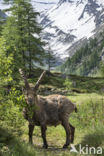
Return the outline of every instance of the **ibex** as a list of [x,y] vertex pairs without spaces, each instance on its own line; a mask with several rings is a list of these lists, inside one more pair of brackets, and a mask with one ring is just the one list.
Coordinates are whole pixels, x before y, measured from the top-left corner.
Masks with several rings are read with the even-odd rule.
[[30,87],[30,86],[25,75],[24,76],[24,72],[20,69],[19,71],[23,80],[24,80],[25,88],[25,94],[24,94],[26,102],[29,107],[34,108],[31,106],[35,106],[35,109],[32,110],[32,116],[31,120],[28,114],[28,110],[26,107],[23,112],[25,119],[27,119],[29,123],[29,142],[32,143],[32,136],[34,128],[34,126],[40,126],[41,128],[41,133],[43,140],[43,146],[44,148],[48,148],[48,146],[46,138],[46,130],[48,125],[51,126],[56,126],[60,124],[63,126],[66,132],[66,142],[63,147],[63,148],[67,148],[70,143],[73,143],[74,139],[74,135],[75,129],[68,121],[69,120],[69,116],[73,111],[77,112],[77,109],[75,105],[68,99],[64,96],[60,95],[50,95],[45,97],[43,96],[37,95],[37,91],[42,80],[46,72],[44,71],[41,75],[34,88]]

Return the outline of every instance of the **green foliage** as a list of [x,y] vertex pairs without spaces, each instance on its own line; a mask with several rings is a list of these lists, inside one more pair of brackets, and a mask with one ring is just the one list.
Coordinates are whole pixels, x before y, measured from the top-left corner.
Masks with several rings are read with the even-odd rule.
[[[13,58],[12,54],[9,54],[8,57],[6,51],[7,53],[8,48],[5,44],[6,41],[2,38],[0,40],[0,68],[1,66],[0,71],[0,121],[4,121],[5,123],[6,124],[12,126],[16,128],[21,126],[22,123],[23,125],[22,114],[20,110],[20,106],[18,106],[14,103],[13,99],[10,98],[11,94],[9,96],[8,93],[10,92],[8,86],[9,88],[9,86],[12,82],[13,81],[12,76],[12,70]],[[13,95],[13,97],[17,98],[17,97]]]
[[66,85],[66,90],[70,91],[72,87],[73,86],[72,81],[71,81],[67,78],[64,83],[65,87]]
[[14,127],[16,131],[17,130],[21,128],[21,126],[23,126],[25,122],[23,116],[22,112],[19,106],[15,105],[14,105],[13,101],[8,101],[8,104],[6,104],[5,112],[4,117],[5,124],[11,127]]
[[[4,121],[5,123],[6,124],[12,126],[16,128],[22,125],[20,124],[23,124],[22,115],[22,114],[20,110],[20,106],[18,106],[14,103],[13,99],[10,99],[10,95],[8,95],[9,91],[10,93],[9,86],[12,82],[13,81],[12,76],[12,70],[13,60],[13,56],[11,52],[8,56],[7,54],[8,48],[6,45],[6,41],[2,38],[0,40],[0,68],[1,66],[0,71],[0,121]],[[17,98],[16,95],[15,98]]]
[[25,106],[25,102],[24,95],[20,92],[22,91],[15,89],[17,88],[11,88],[10,93],[9,91],[9,95],[8,95],[10,100],[13,101],[14,105],[18,105],[20,108],[21,109]]
[[4,96],[2,92],[2,94],[0,94],[1,101],[0,108],[0,121],[5,122],[5,126],[6,125],[16,128],[14,129],[17,129],[24,125],[24,120],[22,112],[23,107],[25,104],[23,95],[21,95],[21,93],[15,89],[11,89],[10,93],[8,95]]
[[26,155],[30,156],[34,156],[35,154],[34,146],[33,148],[32,146],[28,144],[23,141],[21,141],[17,138],[19,137],[13,136],[12,132],[13,133],[10,129],[7,128],[9,127],[2,127],[4,128],[0,128],[0,155],[3,156],[26,156]]
[[9,48],[5,46],[5,40],[1,38],[0,39],[0,85],[3,85],[9,81],[13,80],[12,79],[11,75],[12,73],[12,72],[11,68],[10,68],[12,64],[13,58],[12,54],[8,55],[8,58],[6,52],[8,49]]
[[[20,110],[20,106],[14,104],[12,100],[8,100],[6,97],[4,100],[3,98],[1,102],[0,103],[0,122],[6,123],[4,124],[15,128],[15,130],[21,127],[22,125],[23,127],[24,121],[21,109]],[[1,99],[1,94],[0,96],[0,101]]]

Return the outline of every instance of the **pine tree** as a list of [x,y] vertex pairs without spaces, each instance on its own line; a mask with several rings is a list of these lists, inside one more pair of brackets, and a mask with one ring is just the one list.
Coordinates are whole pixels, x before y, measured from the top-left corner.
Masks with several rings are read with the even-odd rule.
[[[10,8],[11,14],[11,15],[12,16],[8,17],[7,22],[5,26],[2,35],[3,33],[3,39],[4,37],[6,41],[6,45],[10,47],[8,53],[7,51],[7,55],[12,52],[14,57],[14,71],[15,71],[21,66],[25,68],[25,70],[28,66],[29,70],[29,74],[31,74],[32,69],[34,65],[34,63],[39,62],[37,63],[42,63],[42,60],[44,55],[44,51],[42,47],[42,43],[40,37],[41,28],[39,26],[37,20],[37,16],[40,14],[34,11],[31,4],[30,4],[29,0],[14,0],[13,3],[12,7]],[[35,37],[36,35],[39,37]],[[35,33],[35,36],[34,35]]]
[[51,68],[55,66],[56,60],[55,54],[53,52],[50,47],[49,47],[47,51],[46,52],[46,65],[47,63],[49,74],[51,69]]

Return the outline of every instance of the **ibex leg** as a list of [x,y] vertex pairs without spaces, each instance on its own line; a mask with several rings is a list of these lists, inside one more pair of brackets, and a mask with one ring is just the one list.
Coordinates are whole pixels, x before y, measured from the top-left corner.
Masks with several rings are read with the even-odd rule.
[[48,148],[48,146],[46,138],[46,128],[47,130],[46,126],[41,126],[41,133],[43,140],[43,148]]
[[34,125],[29,123],[29,127],[28,125],[29,129],[29,143],[31,143],[32,145],[33,141],[32,143],[32,138],[34,127]]
[[71,131],[71,143],[75,142],[74,141],[74,139],[75,127],[73,127],[69,122],[69,124]]
[[67,148],[67,147],[70,143],[70,137],[71,131],[68,121],[64,121],[63,120],[62,125],[64,128],[66,132],[66,142],[63,147],[63,148]]

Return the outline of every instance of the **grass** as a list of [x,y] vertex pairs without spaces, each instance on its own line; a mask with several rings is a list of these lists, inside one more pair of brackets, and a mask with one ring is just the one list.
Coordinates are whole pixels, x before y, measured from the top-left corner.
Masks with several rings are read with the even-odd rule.
[[27,156],[25,155],[30,156],[28,155],[33,156],[34,156],[35,151],[33,147],[25,142],[19,138],[17,136],[13,135],[13,131],[12,131],[6,127],[2,127],[4,128],[0,128],[0,156]]
[[103,94],[91,93],[82,93],[84,94],[80,93],[82,94],[74,93],[72,94],[69,96],[68,96],[70,100],[79,105],[85,104],[91,101],[95,102],[99,100],[100,100],[101,103],[104,98],[104,95]]
[[[61,156],[73,156],[77,154],[71,153],[70,152],[70,148],[69,146],[67,150],[62,149],[62,146],[65,141],[65,134],[63,128],[60,126],[56,127],[58,128],[48,128],[47,135],[47,139],[49,143],[49,148],[46,150],[42,148],[42,140],[41,140],[39,128],[36,128],[33,138],[34,142],[34,144],[33,146],[28,144],[27,141],[27,136],[26,134],[22,136],[24,138],[22,139],[16,139],[18,138],[13,136],[4,129],[3,130],[6,135],[2,137],[7,138],[8,138],[7,140],[5,139],[2,144],[0,142],[1,150],[1,156],[39,156],[39,155],[44,156],[54,156],[52,155]],[[95,130],[90,128],[89,130],[84,129],[82,130],[77,129],[76,131],[75,138],[75,146],[78,151],[79,149],[79,144],[81,144],[84,148],[87,144],[89,147],[93,147],[92,146],[96,148],[100,146],[101,147],[103,148],[103,153],[104,151],[104,137],[103,130],[104,132],[104,127],[100,127],[100,130],[98,129]],[[0,130],[0,135],[1,133],[1,128]],[[4,134],[3,132],[2,136]],[[22,140],[24,139],[25,141]],[[38,136],[37,134],[38,132]],[[101,155],[103,156],[103,154]]]

